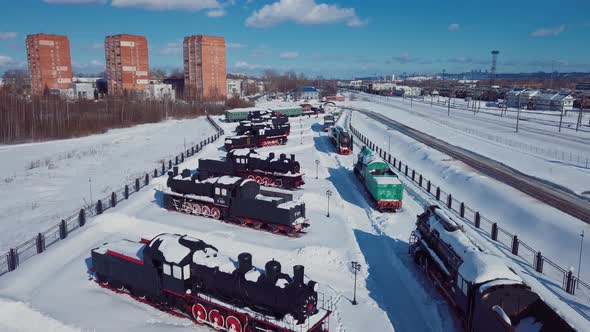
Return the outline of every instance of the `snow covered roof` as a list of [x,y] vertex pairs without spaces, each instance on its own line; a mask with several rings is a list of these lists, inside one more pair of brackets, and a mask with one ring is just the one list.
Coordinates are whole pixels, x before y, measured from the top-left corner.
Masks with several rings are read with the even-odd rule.
[[397,177],[389,175],[390,176],[375,176],[374,178],[377,184],[380,185],[396,185],[401,184],[400,180]]
[[255,151],[253,151],[249,149],[245,148],[241,149],[236,149],[232,150],[232,154],[235,156],[247,156],[252,152],[255,154],[259,154]]
[[463,262],[459,267],[459,274],[466,280],[476,284],[498,279],[506,279],[518,282],[523,282],[514,272],[509,269],[502,259],[489,253],[483,252],[462,230],[458,223],[447,213],[440,209],[435,209],[429,220],[430,229],[438,231],[440,239],[450,247],[461,258]]
[[102,254],[106,254],[109,250],[129,257],[138,259],[143,261],[143,251],[145,244],[125,239],[121,240],[107,243],[94,250],[96,252]]
[[[176,234],[165,233],[157,236],[150,241],[150,246],[155,243],[160,242],[158,249],[163,255],[165,260],[170,263],[174,263],[179,264],[186,256],[190,254],[190,249],[183,245],[179,243],[179,239],[183,236]],[[193,241],[198,241],[200,240],[187,236],[186,238]]]
[[201,181],[204,183],[217,183],[225,185],[230,185],[236,183],[242,179],[243,178],[231,176],[222,176],[218,178],[211,178]]

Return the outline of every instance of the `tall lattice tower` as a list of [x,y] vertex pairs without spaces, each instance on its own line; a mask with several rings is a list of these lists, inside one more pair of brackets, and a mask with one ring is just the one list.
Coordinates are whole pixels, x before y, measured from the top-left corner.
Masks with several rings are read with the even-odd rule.
[[494,83],[496,76],[497,58],[497,57],[500,52],[496,50],[492,50],[494,51],[491,51],[492,57],[492,65],[490,73],[490,86],[494,85]]

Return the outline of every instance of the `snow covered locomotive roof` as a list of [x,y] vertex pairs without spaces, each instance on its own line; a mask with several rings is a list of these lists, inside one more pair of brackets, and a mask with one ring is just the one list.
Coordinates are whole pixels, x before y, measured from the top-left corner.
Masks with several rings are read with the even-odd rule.
[[396,177],[388,176],[375,176],[374,178],[377,184],[380,185],[397,185],[401,184],[400,180]]
[[515,281],[517,283],[522,283],[522,279],[511,270],[507,266],[502,259],[490,253],[485,252],[480,248],[463,232],[462,228],[449,214],[437,207],[435,207],[428,221],[428,224],[431,231],[436,230],[441,240],[445,243],[461,258],[462,262],[458,270],[459,274],[466,280],[471,282],[477,284],[493,280],[504,279]]

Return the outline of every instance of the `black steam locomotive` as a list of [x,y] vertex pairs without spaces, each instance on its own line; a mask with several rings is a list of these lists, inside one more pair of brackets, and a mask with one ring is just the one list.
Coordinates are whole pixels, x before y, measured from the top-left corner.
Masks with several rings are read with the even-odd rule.
[[416,263],[421,266],[441,289],[450,302],[459,312],[466,330],[479,332],[514,331],[526,330],[526,326],[536,326],[535,331],[575,331],[572,327],[523,282],[521,278],[498,257],[483,251],[464,233],[462,227],[449,215],[436,206],[430,206],[425,212],[417,217],[417,227],[410,237],[410,252],[414,257]]
[[272,260],[266,263],[264,272],[252,267],[252,257],[250,253],[241,253],[236,261],[219,253],[215,247],[201,240],[184,235],[163,233],[152,239],[139,242],[125,240],[105,244],[91,251],[92,266],[90,271],[98,284],[119,293],[126,293],[143,302],[175,315],[189,318],[199,323],[206,323],[216,329],[231,331],[291,331],[326,332],[330,311],[318,306],[318,282],[304,279],[304,267],[300,265],[293,266],[293,276],[283,273],[279,262]]
[[281,128],[286,131],[286,135],[289,135],[290,131],[290,124],[287,119],[286,122],[281,119],[274,118],[267,121],[263,121],[259,122],[246,120],[241,120],[235,130],[236,135],[241,135],[252,134],[257,131],[263,129],[271,127]]
[[353,147],[353,139],[351,134],[345,129],[340,126],[334,126],[330,128],[330,138],[332,142],[336,148],[339,154],[346,155],[352,153]]
[[285,144],[290,131],[290,124],[282,125],[276,125],[265,123],[262,127],[254,130],[251,130],[242,135],[232,136],[225,137],[224,146],[227,151],[240,148],[250,148]]
[[227,153],[225,160],[221,160],[199,159],[198,175],[199,181],[212,177],[216,177],[224,175],[237,176],[254,180],[260,184],[288,189],[297,188],[304,184],[303,176],[300,172],[300,166],[293,153],[288,159],[285,154],[280,154],[277,159],[272,151],[266,158],[262,158],[257,152],[252,149],[236,149]]
[[261,190],[260,185],[255,181],[238,177],[226,176],[217,177],[199,181],[197,173],[191,174],[190,170],[186,169],[179,175],[169,171],[167,183],[169,190],[163,191],[163,204],[166,209],[191,214],[200,215],[252,228],[290,236],[295,236],[300,234],[310,225],[305,217],[305,203],[293,201],[293,196],[290,194],[267,190]]

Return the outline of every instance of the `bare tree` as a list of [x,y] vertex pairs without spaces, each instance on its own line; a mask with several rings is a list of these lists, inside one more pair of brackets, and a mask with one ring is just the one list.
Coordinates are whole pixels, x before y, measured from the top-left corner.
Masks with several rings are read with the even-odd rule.
[[11,70],[7,70],[2,76],[4,87],[8,92],[20,95],[26,93],[30,90],[29,77],[28,71],[20,69],[13,69]]
[[150,71],[150,77],[151,79],[160,80],[165,79],[167,76],[165,69],[161,68],[151,68]]

